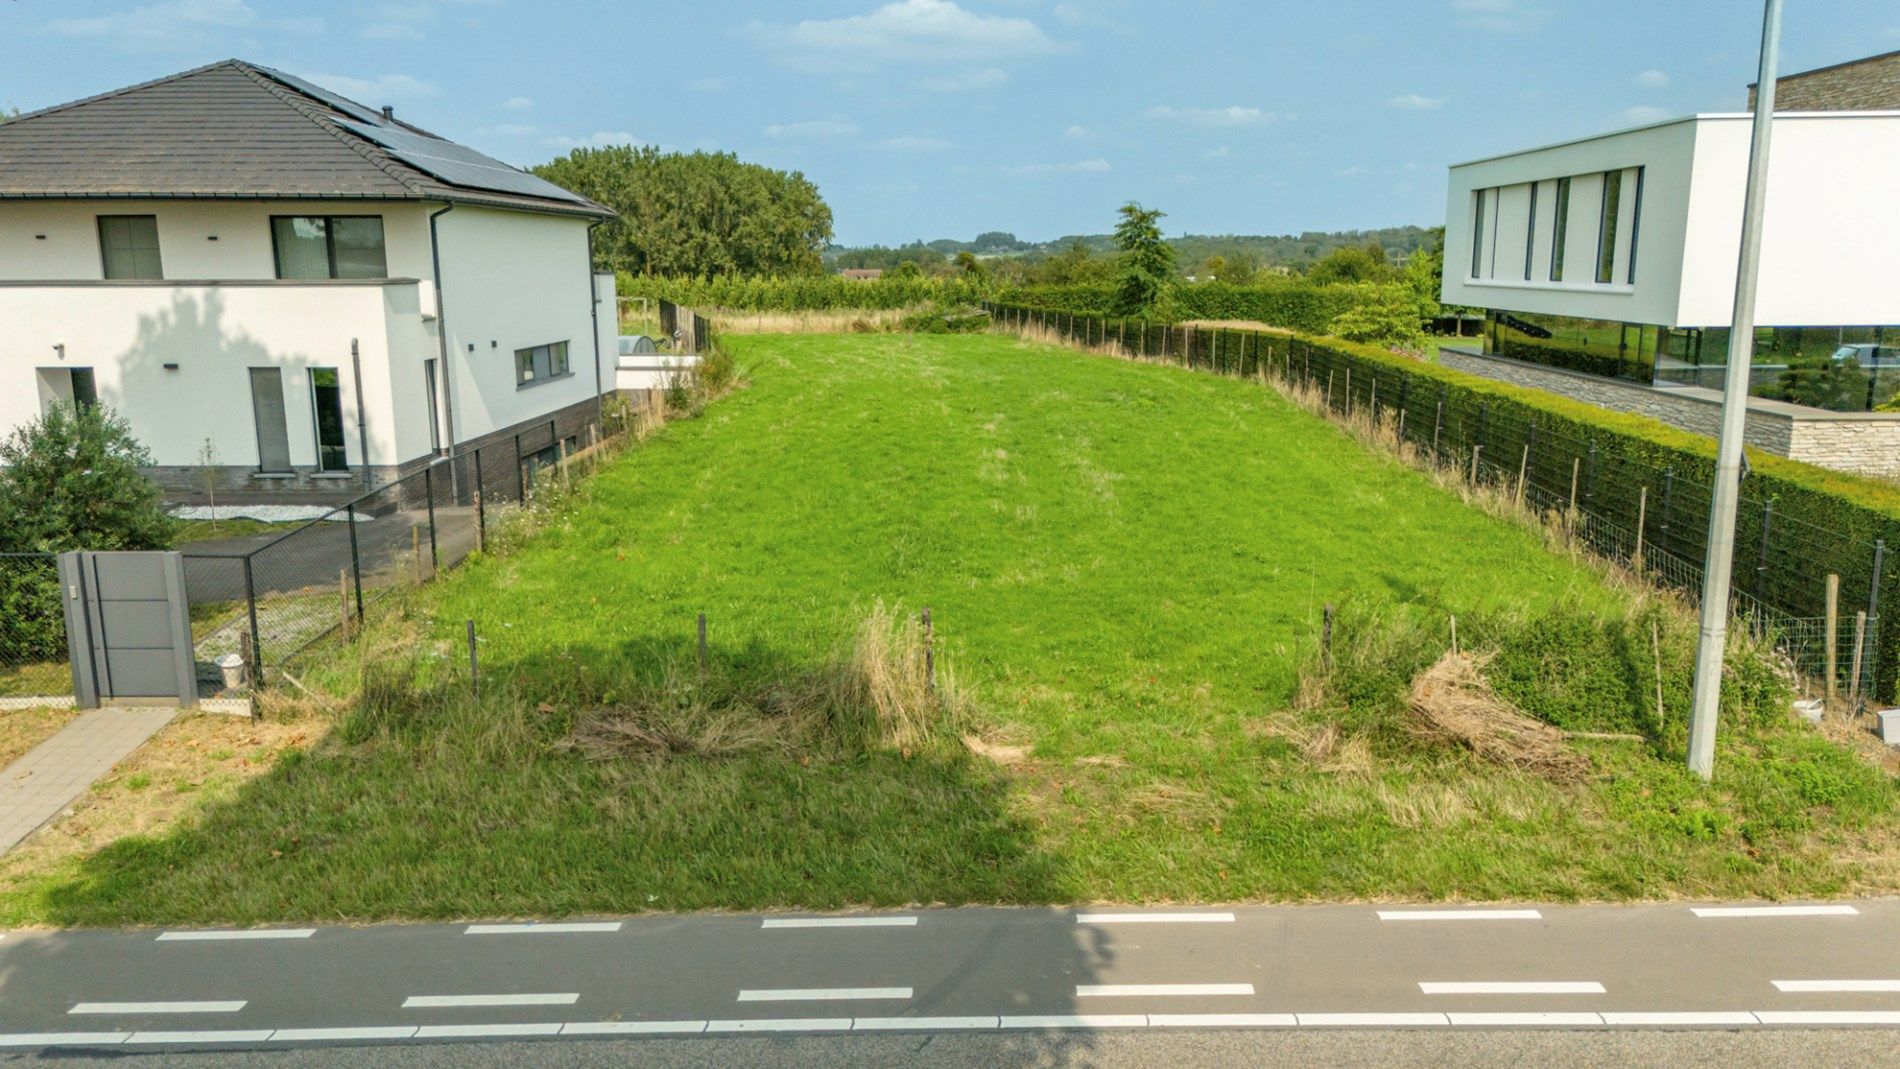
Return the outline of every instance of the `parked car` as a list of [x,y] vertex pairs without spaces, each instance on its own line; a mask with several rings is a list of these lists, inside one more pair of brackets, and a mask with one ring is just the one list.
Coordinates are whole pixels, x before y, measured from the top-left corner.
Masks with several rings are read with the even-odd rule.
[[1840,346],[1832,355],[1832,360],[1837,363],[1845,363],[1851,360],[1864,369],[1875,369],[1900,368],[1900,346],[1873,344],[1849,344]]

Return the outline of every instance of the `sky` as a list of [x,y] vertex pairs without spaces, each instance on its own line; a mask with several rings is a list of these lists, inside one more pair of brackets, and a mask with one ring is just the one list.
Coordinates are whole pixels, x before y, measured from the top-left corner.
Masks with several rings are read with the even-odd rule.
[[[1109,230],[1117,206],[1130,199],[1165,210],[1167,233],[1278,233],[1443,223],[1447,164],[1693,112],[1741,110],[1754,75],[1762,5],[1745,0],[828,0],[768,3],[705,0],[337,0],[320,4],[246,0],[0,0],[0,105],[29,111],[234,56],[299,74],[519,166],[541,162],[580,146],[627,142],[734,152],[746,160],[804,172],[830,203],[840,244],[894,243],[1006,230],[1030,241]],[[1891,0],[1789,0],[1780,62],[1785,73],[1900,48],[1900,7]]]

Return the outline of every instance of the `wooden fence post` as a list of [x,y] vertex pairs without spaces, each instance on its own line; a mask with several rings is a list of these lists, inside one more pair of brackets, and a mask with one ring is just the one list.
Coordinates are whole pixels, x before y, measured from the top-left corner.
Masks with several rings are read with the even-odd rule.
[[1838,637],[1840,576],[1831,572],[1826,578],[1825,589],[1825,619],[1824,640],[1825,662],[1825,697],[1831,703],[1838,697]]
[[1515,502],[1520,508],[1524,505],[1530,445],[1526,442],[1522,452],[1515,496]]
[[1856,612],[1855,633],[1854,638],[1855,644],[1851,660],[1851,678],[1849,684],[1849,706],[1858,707],[1860,698],[1860,684],[1868,616],[1865,610]]
[[1645,484],[1639,491],[1639,509],[1634,550],[1632,556],[1632,567],[1640,574],[1644,569],[1643,559],[1644,555],[1644,539],[1646,527],[1647,487]]

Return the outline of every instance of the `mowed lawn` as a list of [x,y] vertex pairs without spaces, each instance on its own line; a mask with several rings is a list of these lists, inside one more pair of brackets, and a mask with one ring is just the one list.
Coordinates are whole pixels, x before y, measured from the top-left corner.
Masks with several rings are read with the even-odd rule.
[[[575,914],[653,909],[835,907],[939,902],[1184,901],[1330,898],[1597,898],[1841,891],[1865,878],[1825,850],[1764,855],[1739,830],[1751,804],[1702,788],[1662,757],[1624,742],[1595,745],[1603,776],[1561,785],[1452,756],[1321,761],[1279,729],[1329,601],[1373,612],[1389,604],[1429,624],[1562,608],[1617,616],[1625,599],[1521,526],[1492,518],[1253,383],[1077,354],[994,336],[847,335],[730,338],[751,384],[605,467],[565,510],[509,551],[473,561],[421,596],[406,622],[372,637],[377,656],[413,640],[416,681],[369,694],[342,731],[171,831],[37,872],[0,869],[0,921],[100,923]],[[579,717],[665,675],[696,674],[695,616],[707,614],[711,677],[770,680],[820,664],[879,603],[907,614],[932,609],[940,659],[972,704],[980,755],[954,741],[909,752],[837,746],[593,761],[559,745]],[[478,627],[485,697],[468,702],[463,624]]]

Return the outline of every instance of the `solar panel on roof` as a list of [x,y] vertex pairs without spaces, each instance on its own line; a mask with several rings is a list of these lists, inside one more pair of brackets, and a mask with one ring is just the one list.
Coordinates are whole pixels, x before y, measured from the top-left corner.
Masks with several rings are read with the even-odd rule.
[[303,94],[318,100],[337,111],[372,124],[379,123],[381,116],[376,110],[365,106],[301,78],[270,68],[258,67],[257,69]]
[[338,121],[340,125],[381,145],[399,160],[450,184],[503,192],[582,203],[582,199],[566,189],[455,143],[374,122]]

